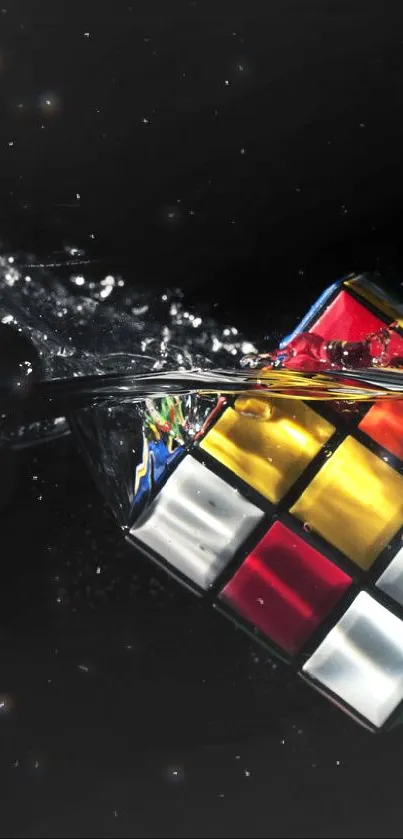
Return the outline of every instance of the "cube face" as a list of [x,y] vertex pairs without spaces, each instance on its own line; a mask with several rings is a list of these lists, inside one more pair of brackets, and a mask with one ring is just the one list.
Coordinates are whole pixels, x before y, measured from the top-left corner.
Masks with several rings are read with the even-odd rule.
[[277,520],[245,560],[221,593],[221,598],[283,650],[291,654],[298,652],[320,623],[329,614],[340,598],[348,589],[352,581],[345,573],[283,524]]
[[402,461],[403,461],[403,400],[392,400],[390,401],[380,402],[371,407],[359,424],[359,428],[378,444],[382,446]]
[[369,334],[377,331],[385,325],[383,320],[375,315],[346,291],[342,290],[315,321],[310,329],[318,334],[326,340],[332,340],[336,337],[348,341],[361,341]]
[[[308,319],[309,330],[316,333],[326,340],[338,339],[351,342],[362,341],[366,336],[383,328],[389,323],[395,321],[403,327],[403,307],[401,314],[397,308],[397,304],[389,302],[388,296],[379,289],[366,279],[351,280],[339,286],[331,299],[327,301],[325,306],[321,308],[312,307],[312,317]],[[389,340],[389,349],[403,360],[403,336],[395,330],[391,334]],[[352,295],[351,290],[355,293],[359,292],[359,299]],[[368,302],[376,308],[377,312],[368,307]],[[393,313],[393,316],[388,316],[386,312]],[[301,330],[297,329],[293,334],[297,334]],[[373,290],[377,288],[377,295]]]
[[[131,538],[186,583],[209,598],[213,605],[281,656],[290,659],[304,679],[373,730],[385,725],[403,701],[403,548],[399,533],[403,533],[403,399],[367,404],[357,403],[347,413],[341,404],[274,398],[258,392],[221,401],[186,454],[184,449],[170,468],[172,472],[130,531]],[[359,341],[389,325],[389,349],[403,359],[403,307],[365,276],[347,279],[324,292],[289,339],[302,331],[316,332],[327,341]]]
[[376,727],[380,728],[403,699],[403,622],[365,592],[360,592],[349,608],[302,668],[303,674],[314,680],[320,688],[330,690],[335,698],[345,703]]
[[205,591],[226,566],[250,532],[262,519],[263,513],[220,478],[190,456],[186,456],[141,518],[131,529],[131,534],[140,544],[151,549],[167,563]]
[[391,467],[350,435],[340,445],[319,471],[291,509],[291,513],[310,526],[335,547],[360,567],[367,571],[403,523],[403,478]]
[[345,287],[352,290],[360,296],[364,303],[368,303],[383,314],[390,322],[395,321],[401,326],[403,322],[403,304],[392,295],[388,293],[376,282],[372,280],[367,276],[360,276],[345,281]]
[[268,419],[259,420],[229,407],[201,443],[201,448],[210,454],[244,481],[273,503],[279,502],[288,490],[332,435],[335,429],[331,424],[305,404],[296,400],[278,399],[273,406],[273,410]]

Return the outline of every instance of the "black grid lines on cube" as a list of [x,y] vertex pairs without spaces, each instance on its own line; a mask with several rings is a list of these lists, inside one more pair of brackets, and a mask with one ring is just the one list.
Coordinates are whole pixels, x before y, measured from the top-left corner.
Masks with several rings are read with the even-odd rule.
[[[356,286],[348,285],[345,280],[342,287],[346,291],[359,303],[385,324],[385,326],[392,327],[393,331],[400,336],[403,336],[403,329],[383,311],[374,303],[358,291]],[[365,284],[365,280],[368,276],[368,280],[378,279],[373,277],[372,273],[368,275],[364,274],[351,278],[349,281],[362,279]],[[392,309],[394,309],[395,301],[390,298],[390,305]],[[400,314],[396,310],[396,315]],[[386,295],[388,297],[387,292]]]
[[264,513],[264,517],[252,531],[245,541],[236,552],[225,568],[219,575],[211,587],[210,596],[214,597],[216,592],[221,590],[238,569],[244,560],[265,534],[273,522],[296,501],[331,454],[347,436],[346,432],[335,432],[327,443],[314,457],[290,489],[276,505],[272,503],[209,453],[200,449],[192,449],[192,455],[203,465],[211,470],[227,484],[238,491],[241,495],[260,509]]
[[365,571],[352,560],[325,539],[318,533],[312,529],[306,528],[303,522],[288,511],[285,511],[280,515],[273,517],[273,522],[277,519],[283,523],[287,528],[309,545],[338,567],[354,581],[359,582],[366,580],[368,572]]

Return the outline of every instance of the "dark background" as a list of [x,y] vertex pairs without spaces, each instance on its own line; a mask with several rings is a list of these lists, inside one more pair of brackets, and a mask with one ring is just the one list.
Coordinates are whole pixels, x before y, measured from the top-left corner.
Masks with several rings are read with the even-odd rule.
[[[402,269],[403,127],[403,9],[400,2],[297,0],[204,0],[103,0],[2,0],[0,19],[0,230],[3,249],[32,253],[45,262],[57,261],[65,246],[83,247],[100,273],[113,269],[138,288],[183,287],[191,304],[213,306],[216,316],[245,328],[281,332],[290,327],[327,283],[350,270],[379,268],[397,277]],[[377,737],[368,734],[270,660],[221,619],[209,613],[124,544],[71,440],[20,454],[18,487],[1,515],[0,668],[0,836],[80,836],[399,837],[403,835],[401,784],[403,732]]]

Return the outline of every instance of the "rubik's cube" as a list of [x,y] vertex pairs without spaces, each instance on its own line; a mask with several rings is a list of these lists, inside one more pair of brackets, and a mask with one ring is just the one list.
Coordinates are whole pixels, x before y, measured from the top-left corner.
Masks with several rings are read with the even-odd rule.
[[[160,482],[148,506],[131,527],[129,539],[196,593],[210,599],[212,605],[293,666],[301,677],[373,731],[395,723],[403,708],[403,401],[395,400],[377,404],[356,403],[355,410],[345,413],[334,404],[257,396],[224,400],[198,439],[188,448],[182,447]],[[403,357],[403,307],[365,275],[346,279],[326,290],[284,344],[303,331],[314,331],[327,340],[357,341],[391,323],[394,351]]]

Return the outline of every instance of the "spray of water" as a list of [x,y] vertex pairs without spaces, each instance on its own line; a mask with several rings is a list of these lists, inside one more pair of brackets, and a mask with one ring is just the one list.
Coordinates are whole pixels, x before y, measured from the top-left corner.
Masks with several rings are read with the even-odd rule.
[[[57,277],[55,262],[50,266],[16,254],[0,256],[0,320],[21,331],[30,338],[39,355],[42,367],[41,382],[31,390],[31,405],[44,409],[18,423],[0,423],[0,433],[13,446],[23,446],[74,430],[79,438],[95,475],[121,523],[127,522],[133,505],[136,469],[142,454],[145,433],[166,438],[168,444],[187,446],[198,435],[223,394],[232,395],[243,393],[317,400],[330,399],[352,401],[396,398],[403,393],[402,372],[388,369],[340,370],[333,364],[306,369],[295,369],[276,354],[261,356],[251,337],[241,333],[235,325],[218,323],[210,316],[187,308],[183,294],[177,290],[168,290],[157,296],[127,287],[124,278],[108,274],[96,281],[83,254],[80,264],[70,248]],[[23,365],[21,376],[28,375],[28,367]]]

